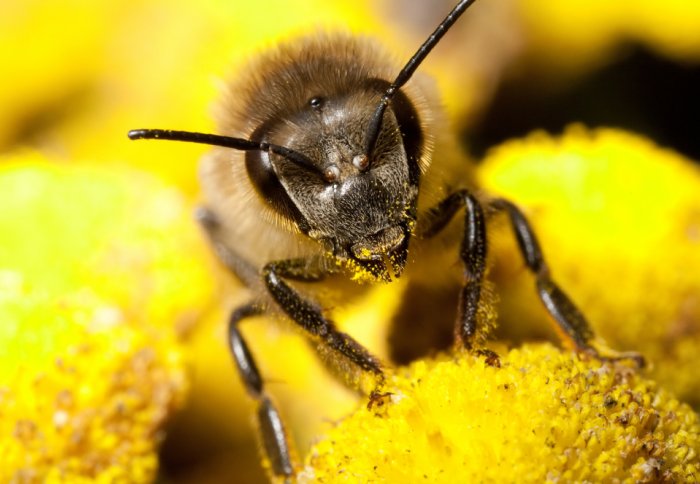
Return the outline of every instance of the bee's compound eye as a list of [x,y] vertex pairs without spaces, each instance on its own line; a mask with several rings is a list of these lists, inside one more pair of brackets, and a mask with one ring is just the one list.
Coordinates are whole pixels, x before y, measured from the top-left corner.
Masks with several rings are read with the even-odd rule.
[[324,169],[324,180],[329,183],[334,183],[338,181],[340,177],[340,170],[338,166],[333,164],[334,165],[330,165]]
[[311,107],[316,110],[320,109],[323,106],[324,102],[324,98],[323,98],[319,96],[314,96],[308,102]]

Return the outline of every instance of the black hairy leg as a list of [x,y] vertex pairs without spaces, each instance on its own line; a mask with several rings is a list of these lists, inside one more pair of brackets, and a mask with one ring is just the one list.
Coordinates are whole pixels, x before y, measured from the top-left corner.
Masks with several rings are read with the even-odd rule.
[[517,242],[518,247],[523,256],[526,266],[535,275],[537,292],[546,309],[566,336],[573,344],[578,352],[589,354],[604,360],[611,360],[632,359],[640,367],[644,365],[644,359],[638,353],[621,353],[606,349],[602,354],[593,346],[594,334],[583,314],[561,288],[555,283],[551,277],[549,268],[545,261],[537,239],[530,225],[524,215],[516,205],[506,199],[496,199],[491,202],[492,207],[507,214]]
[[[369,401],[380,395],[384,376],[379,360],[372,355],[361,345],[348,335],[337,330],[333,322],[323,316],[321,309],[311,302],[304,299],[282,279],[306,282],[319,282],[329,274],[303,259],[291,259],[267,263],[262,270],[262,279],[270,295],[282,311],[309,336],[311,340],[328,349],[329,353],[339,355],[363,372],[373,373],[375,383]],[[228,330],[230,349],[239,374],[249,394],[259,404],[257,412],[259,431],[265,453],[270,463],[272,472],[277,476],[287,478],[293,476],[294,467],[291,449],[279,413],[264,389],[263,381],[253,357],[238,327],[240,321],[248,317],[260,315],[266,313],[265,304],[258,302],[251,302],[234,310],[230,316]],[[250,263],[217,238],[219,223],[214,213],[203,208],[197,211],[196,217],[207,234],[221,262],[240,280],[249,287],[257,286],[261,274]]]
[[308,269],[305,261],[301,259],[292,259],[267,263],[263,269],[263,279],[270,294],[281,310],[310,337],[332,352],[344,358],[358,369],[375,375],[378,387],[383,381],[384,377],[380,361],[360,344],[348,335],[336,329],[335,324],[324,316],[320,307],[304,298],[283,279],[288,279],[309,282],[315,282],[321,280],[324,274],[312,269]]
[[489,364],[498,365],[496,354],[482,348],[477,347],[477,317],[482,297],[482,290],[486,268],[487,246],[486,232],[484,211],[477,199],[468,190],[460,190],[453,193],[427,212],[425,219],[426,223],[419,235],[426,238],[432,237],[441,232],[461,207],[465,208],[464,230],[460,250],[460,258],[464,267],[464,283],[459,293],[455,333],[458,340],[466,349],[473,350],[485,355]]
[[220,228],[220,222],[217,216],[210,210],[204,207],[198,207],[195,213],[195,218],[202,228],[208,237],[214,251],[221,262],[225,267],[233,273],[236,278],[246,286],[250,288],[259,285],[259,272],[251,263],[234,251],[220,240],[219,232]]
[[[379,382],[383,382],[383,373],[378,359],[372,355],[361,345],[348,335],[337,330],[334,323],[323,316],[322,311],[318,306],[300,296],[297,291],[288,285],[284,279],[305,282],[320,282],[327,276],[328,272],[304,259],[289,259],[267,263],[262,270],[262,279],[270,295],[282,311],[310,337],[344,357],[352,364],[364,371],[372,373],[377,376]],[[249,287],[255,286],[261,274],[247,261],[225,244],[219,241],[217,235],[219,223],[214,213],[205,208],[200,208],[195,215],[209,237],[220,260],[239,279]]]
[[[251,352],[238,326],[243,319],[264,314],[264,304],[257,302],[250,302],[233,310],[229,318],[228,327],[228,344],[238,373],[248,393],[257,402],[257,417],[259,437],[272,472],[275,476],[289,480],[294,474],[292,451],[279,412],[264,389],[264,383]],[[242,282],[250,287],[259,276],[253,265],[218,240],[216,234],[219,227],[219,222],[214,213],[205,208],[199,208],[196,212],[195,217],[207,234],[217,255],[223,264]]]
[[257,410],[258,426],[263,448],[274,475],[282,477],[291,477],[294,472],[290,446],[283,424],[278,411],[264,390],[264,384],[252,354],[238,328],[240,321],[246,318],[259,315],[264,312],[260,304],[252,302],[235,309],[231,314],[228,327],[228,338],[230,350],[240,376],[249,394],[257,403]]
[[[486,265],[487,245],[484,210],[477,199],[466,190],[460,190],[452,194],[428,211],[426,217],[427,223],[419,235],[428,238],[439,233],[451,220],[461,207],[465,208],[464,232],[460,249],[460,257],[464,265],[465,273],[465,282],[460,292],[456,328],[456,334],[466,349],[474,349],[474,339],[477,332],[477,317]],[[573,344],[577,351],[594,356],[603,360],[634,360],[639,367],[644,365],[644,359],[637,353],[622,353],[607,349],[601,352],[594,346],[594,334],[583,314],[561,288],[552,279],[535,234],[521,211],[512,203],[504,199],[497,199],[489,203],[495,210],[505,212],[509,218],[519,249],[522,254],[529,271],[535,275],[537,292],[546,309],[564,334]],[[477,352],[484,353],[488,361],[498,364],[494,354],[477,348]]]

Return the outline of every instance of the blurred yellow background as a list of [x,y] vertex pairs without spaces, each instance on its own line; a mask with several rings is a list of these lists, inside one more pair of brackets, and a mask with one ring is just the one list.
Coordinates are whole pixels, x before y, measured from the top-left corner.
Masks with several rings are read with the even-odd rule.
[[[125,133],[132,128],[167,128],[209,132],[215,129],[210,113],[223,83],[257,52],[285,39],[317,29],[341,29],[378,36],[401,59],[408,58],[454,2],[409,0],[300,0],[98,1],[4,0],[0,5],[0,187],[0,325],[0,347],[12,347],[0,356],[0,449],[13,457],[0,478],[64,479],[151,481],[157,475],[156,449],[162,445],[160,480],[168,482],[264,481],[251,422],[254,408],[238,381],[227,352],[223,323],[228,309],[240,299],[239,289],[217,266],[190,215],[198,199],[197,162],[207,148],[180,143],[130,142]],[[618,61],[632,44],[696,74],[700,59],[700,4],[684,1],[590,1],[479,0],[421,68],[436,78],[455,130],[475,130],[505,82],[531,72],[542,85],[565,86]],[[243,326],[260,358],[263,372],[303,454],[314,438],[355,406],[356,398],[327,377],[299,337],[260,320]],[[381,352],[387,317],[401,292],[401,286],[380,289],[336,318]],[[570,269],[579,263],[569,250],[582,240],[558,234],[565,216],[549,220],[544,210],[543,239],[555,240],[564,249],[547,247],[576,293],[578,284],[597,312],[610,314],[610,306],[594,306],[599,282]],[[55,422],[79,416],[100,428],[74,424],[87,434],[100,430],[137,443],[121,453],[125,460],[109,462],[116,445],[100,433],[93,464],[77,465],[86,449],[58,444],[73,435]],[[107,388],[97,385],[68,410],[59,397],[90,381],[66,380],[58,361],[66,361],[95,380],[146,374],[146,380]],[[700,329],[700,306],[696,295],[683,300],[683,363],[692,365]],[[503,183],[499,169],[511,159],[501,151],[487,164],[483,182],[489,189],[525,193],[522,203],[528,204],[528,182]],[[684,270],[685,291],[700,288],[697,235],[682,240],[691,265],[674,259],[668,270]],[[121,405],[136,391],[139,396],[129,408],[139,417],[138,436],[122,429],[134,423],[127,415],[95,417],[96,408]],[[672,389],[697,405],[697,376],[675,378]],[[626,139],[609,149],[616,152],[657,153],[642,142]],[[504,326],[528,313],[517,298],[504,304]],[[510,174],[532,167],[530,145],[514,149],[518,158]],[[123,342],[109,363],[97,361],[114,340]],[[59,383],[46,384],[46,402],[31,393],[41,380]],[[635,219],[638,230],[656,230],[663,213],[648,227],[646,218]],[[560,196],[547,190],[542,206],[560,206]],[[687,227],[698,227],[697,205],[687,211]],[[596,216],[578,226],[594,238]],[[640,298],[632,298],[614,311],[632,311]],[[154,355],[146,370],[138,373],[144,352]],[[549,150],[549,139],[536,149],[534,159]],[[619,253],[636,240],[619,237]],[[683,176],[655,196],[664,199]],[[676,314],[679,301],[669,301],[667,314]],[[138,461],[140,471],[129,475],[128,466]],[[523,276],[496,269],[510,280]],[[697,117],[682,122],[700,128]],[[643,248],[673,251],[652,243]],[[529,113],[517,112],[508,115],[527,119]],[[516,256],[505,259],[519,269]],[[662,242],[673,244],[676,231]],[[629,345],[637,336],[622,336]],[[644,206],[629,208],[645,214]]]

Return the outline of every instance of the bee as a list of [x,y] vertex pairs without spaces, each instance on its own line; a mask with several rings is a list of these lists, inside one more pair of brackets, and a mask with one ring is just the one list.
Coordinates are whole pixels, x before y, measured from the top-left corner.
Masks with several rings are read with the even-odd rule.
[[[257,401],[260,436],[274,476],[290,479],[296,470],[280,414],[269,397],[255,360],[239,329],[239,322],[254,315],[279,313],[301,329],[342,376],[370,395],[370,404],[383,400],[384,364],[348,334],[339,331],[323,307],[323,291],[306,290],[311,287],[347,287],[347,281],[385,283],[401,277],[434,279],[447,257],[459,257],[461,267],[454,334],[457,345],[484,356],[487,362],[497,366],[499,357],[484,347],[484,306],[488,303],[484,288],[487,253],[486,219],[492,211],[506,214],[527,267],[535,276],[537,293],[558,326],[577,351],[602,358],[593,343],[593,333],[581,312],[552,278],[533,230],[518,206],[504,199],[489,199],[478,193],[450,129],[446,129],[437,94],[425,76],[413,75],[430,52],[475,0],[461,0],[402,68],[372,40],[344,34],[319,34],[283,44],[261,55],[229,87],[221,105],[218,127],[222,135],[155,129],[130,130],[130,139],[162,139],[209,144],[217,147],[202,160],[201,177],[206,203],[197,216],[223,264],[251,290],[252,300],[231,312],[227,332],[233,359],[248,393]],[[441,245],[430,244],[438,236],[447,241]],[[463,223],[449,223],[460,213]],[[430,247],[455,247],[450,252]]]

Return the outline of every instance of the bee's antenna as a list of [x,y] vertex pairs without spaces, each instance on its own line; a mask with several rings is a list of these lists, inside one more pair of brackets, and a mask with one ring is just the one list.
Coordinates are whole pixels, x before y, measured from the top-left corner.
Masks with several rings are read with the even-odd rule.
[[387,88],[370,121],[367,132],[364,154],[371,160],[371,156],[376,144],[379,132],[381,128],[384,113],[388,105],[395,94],[411,77],[417,68],[449,29],[456,21],[476,0],[461,0],[445,18],[435,30],[421,46],[403,68],[391,85]]
[[281,146],[265,142],[257,142],[246,139],[218,135],[184,131],[157,129],[135,129],[128,132],[128,136],[131,140],[146,139],[156,139],[189,142],[225,147],[243,151],[251,151],[258,150],[283,156],[296,164],[301,166],[321,175],[324,175],[320,170],[308,157],[294,150]]

